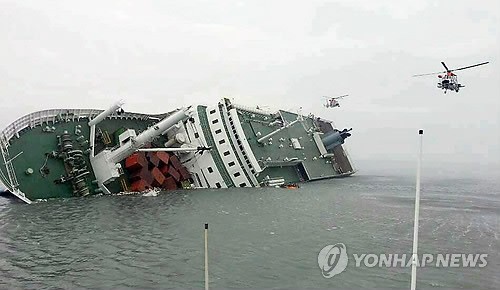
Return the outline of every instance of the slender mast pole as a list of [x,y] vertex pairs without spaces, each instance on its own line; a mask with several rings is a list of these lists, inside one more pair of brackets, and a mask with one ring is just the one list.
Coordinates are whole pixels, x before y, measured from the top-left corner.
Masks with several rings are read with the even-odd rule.
[[418,251],[418,239],[419,219],[420,189],[421,169],[422,157],[423,135],[423,130],[419,130],[419,149],[417,161],[416,186],[415,206],[414,227],[413,240],[412,261],[411,284],[411,290],[416,290],[416,274],[418,259],[417,253]]
[[205,224],[204,236],[204,240],[205,258],[205,289],[208,290],[209,288],[208,266],[208,223]]

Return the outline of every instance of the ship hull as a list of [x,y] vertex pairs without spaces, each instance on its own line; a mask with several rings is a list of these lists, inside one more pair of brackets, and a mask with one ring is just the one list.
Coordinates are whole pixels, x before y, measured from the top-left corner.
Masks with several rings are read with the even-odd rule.
[[[310,116],[300,116],[291,112],[279,111],[273,113],[231,104],[230,100],[224,99],[214,106],[197,106],[184,114],[172,112],[154,115],[113,111],[74,109],[58,109],[36,112],[23,117],[8,126],[0,135],[1,152],[3,160],[0,170],[0,177],[11,193],[27,202],[43,199],[138,191],[154,188],[169,190],[185,188],[218,188],[272,186],[330,178],[349,176],[355,172],[347,153],[342,145],[345,138],[327,122]],[[141,152],[145,148],[150,148],[150,152]],[[164,124],[161,130],[154,131]]]

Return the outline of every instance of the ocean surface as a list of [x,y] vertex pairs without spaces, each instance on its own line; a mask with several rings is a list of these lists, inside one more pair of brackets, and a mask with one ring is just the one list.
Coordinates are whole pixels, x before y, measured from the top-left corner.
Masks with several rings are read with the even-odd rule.
[[[256,188],[219,190],[198,190],[160,193],[156,196],[106,196],[53,200],[27,205],[0,198],[0,289],[61,289],[80,288],[109,289],[204,288],[204,224],[209,222],[209,271],[211,288],[259,288],[264,289],[331,288],[338,289],[409,288],[411,268],[356,265],[352,254],[411,254],[413,229],[415,185],[413,171],[360,170],[357,175],[349,178],[320,181],[301,185],[299,189]],[[417,289],[459,288],[464,289],[500,289],[500,222],[500,183],[495,177],[475,176],[424,171],[423,175],[420,219],[419,252],[431,254],[475,253],[488,255],[486,267],[446,267],[426,266],[417,270]],[[323,246],[343,243],[347,249],[349,262],[345,271],[329,279],[323,277],[318,264],[318,254]]]

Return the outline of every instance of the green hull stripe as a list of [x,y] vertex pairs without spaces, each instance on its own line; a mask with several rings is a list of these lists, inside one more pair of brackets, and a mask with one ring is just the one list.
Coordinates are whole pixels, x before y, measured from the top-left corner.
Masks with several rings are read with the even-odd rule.
[[198,106],[197,109],[200,122],[205,138],[208,144],[214,150],[210,150],[210,152],[218,169],[218,170],[227,186],[228,187],[234,187],[234,184],[227,171],[225,167],[222,159],[218,151],[210,129],[206,112],[206,106]]

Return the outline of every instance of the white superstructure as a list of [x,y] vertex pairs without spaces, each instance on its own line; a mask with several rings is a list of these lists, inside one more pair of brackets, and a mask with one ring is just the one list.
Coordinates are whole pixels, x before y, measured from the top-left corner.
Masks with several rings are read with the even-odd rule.
[[185,123],[184,130],[190,141],[192,146],[201,146],[212,147],[212,150],[199,153],[195,153],[185,154],[181,156],[181,161],[186,168],[193,174],[195,184],[199,187],[217,188],[234,187],[254,187],[259,186],[256,176],[262,171],[250,147],[242,128],[235,108],[231,107],[227,100],[223,99],[215,106],[198,106],[189,121]]

